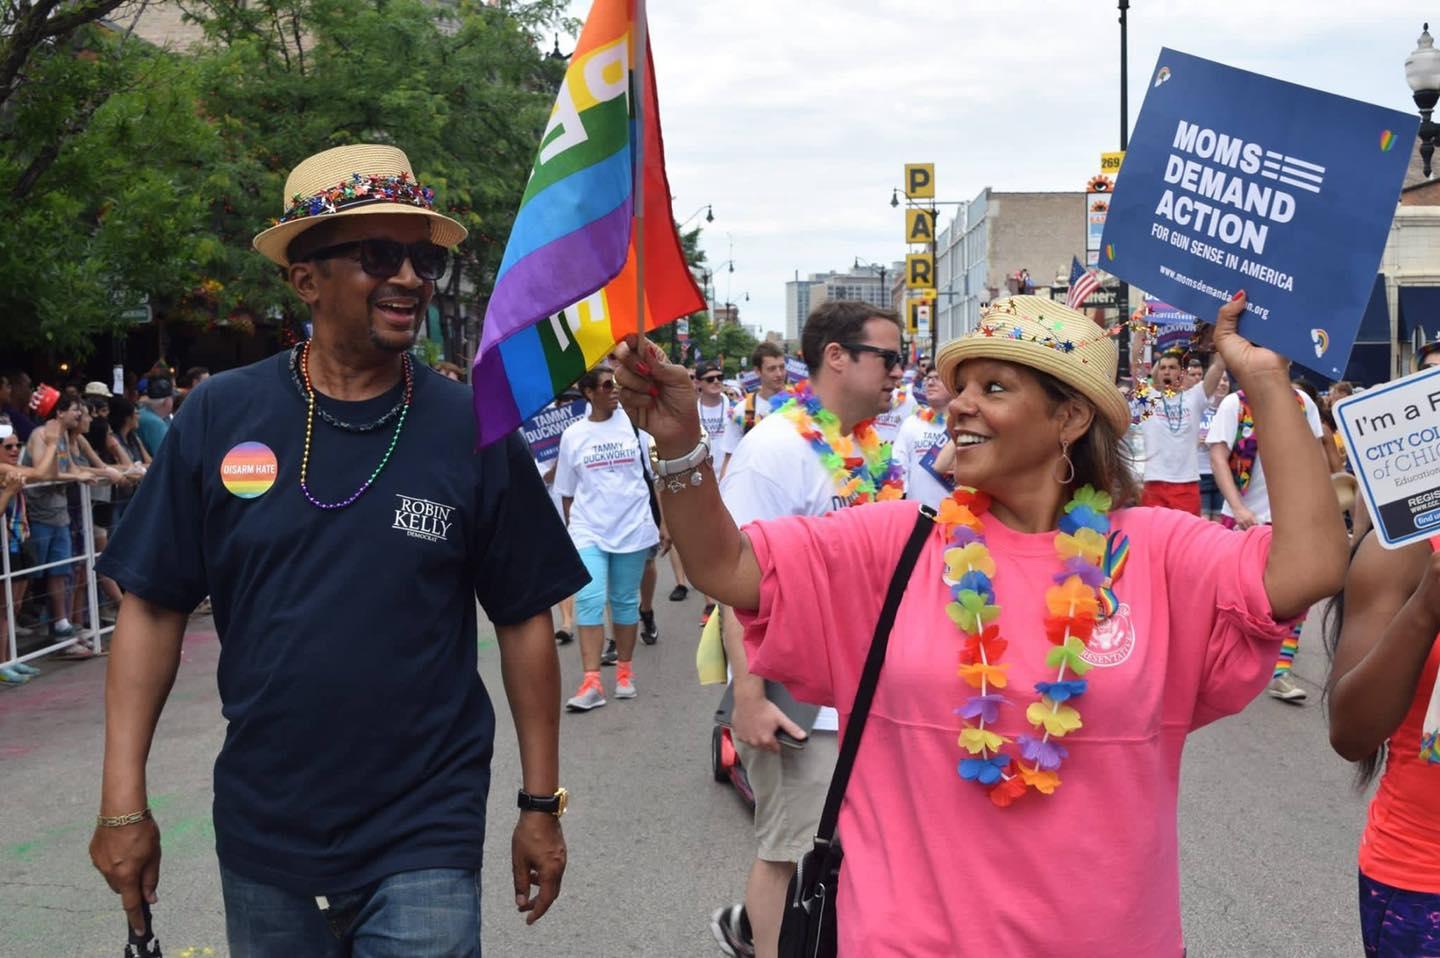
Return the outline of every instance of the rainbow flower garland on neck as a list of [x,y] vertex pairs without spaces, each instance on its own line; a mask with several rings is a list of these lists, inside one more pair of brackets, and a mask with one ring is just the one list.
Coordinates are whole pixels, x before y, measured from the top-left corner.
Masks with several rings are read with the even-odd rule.
[[938,411],[934,408],[929,406],[918,408],[915,414],[922,421],[928,424],[937,422],[937,417],[939,424],[943,426],[945,423],[945,416],[943,411]]
[[964,719],[958,745],[969,755],[957,765],[960,778],[985,786],[994,805],[1005,808],[1031,788],[1049,796],[1061,785],[1058,769],[1069,753],[1056,740],[1081,727],[1080,712],[1068,703],[1086,692],[1088,664],[1081,655],[1099,617],[1102,596],[1119,576],[1128,552],[1122,539],[1118,547],[1108,540],[1111,497],[1087,484],[1065,505],[1054,544],[1063,568],[1046,594],[1045,634],[1055,646],[1046,657],[1047,666],[1056,670],[1055,680],[1034,684],[1040,699],[1027,707],[1026,718],[1042,735],[1017,735],[1018,757],[1002,750],[1011,741],[987,727],[998,721],[1000,707],[1010,702],[999,690],[1007,687],[1009,663],[1000,662],[1009,643],[1001,637],[993,581],[997,568],[987,546],[980,516],[990,507],[989,495],[963,487],[941,502],[937,522],[946,541],[943,578],[953,597],[945,610],[964,638],[957,675],[976,690],[955,712]]
[[[837,494],[852,505],[902,498],[904,492],[902,466],[891,457],[891,444],[881,442],[870,421],[856,425],[851,441],[841,436],[839,419],[824,407],[807,384],[802,384],[790,399],[774,411],[789,419],[818,455],[825,468],[830,471]],[[860,456],[847,456],[836,450],[849,449],[853,444]]]

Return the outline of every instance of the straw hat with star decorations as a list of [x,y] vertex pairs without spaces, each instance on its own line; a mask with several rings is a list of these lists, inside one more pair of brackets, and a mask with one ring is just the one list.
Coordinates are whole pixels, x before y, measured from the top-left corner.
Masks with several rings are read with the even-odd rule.
[[1077,310],[1043,297],[1021,295],[998,299],[981,311],[978,329],[941,347],[936,362],[942,381],[953,387],[956,369],[963,361],[974,358],[991,358],[1022,365],[1054,377],[1082,394],[1120,435],[1125,433],[1131,422],[1131,412],[1115,381],[1118,362],[1118,347],[1103,328]]
[[255,236],[252,244],[257,251],[282,267],[288,267],[287,249],[298,235],[328,218],[376,214],[400,214],[422,216],[429,220],[430,240],[438,245],[451,248],[464,240],[468,231],[457,221],[434,211],[434,190],[417,182],[407,155],[397,147],[375,144],[359,144],[332,148],[304,159],[287,177],[282,200],[283,215],[272,226]]

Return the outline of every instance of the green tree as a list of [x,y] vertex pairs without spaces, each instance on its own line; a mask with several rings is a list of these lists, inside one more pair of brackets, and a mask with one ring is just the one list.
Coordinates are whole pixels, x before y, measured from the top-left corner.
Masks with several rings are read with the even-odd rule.
[[223,158],[214,172],[212,215],[223,244],[221,270],[230,277],[218,308],[295,311],[298,305],[276,269],[249,251],[249,237],[281,211],[284,178],[299,159],[328,147],[363,142],[391,142],[407,150],[419,181],[436,188],[440,206],[470,230],[449,279],[437,289],[449,356],[460,359],[460,343],[474,340],[474,318],[491,286],[563,67],[543,57],[536,44],[542,27],[560,21],[564,0],[531,0],[493,5],[468,0],[447,4],[406,0],[195,0],[187,11],[205,30],[206,45],[200,59],[202,103],[220,131]]
[[214,152],[216,137],[196,111],[193,77],[188,65],[107,24],[82,24],[31,51],[0,112],[0,215],[8,225],[0,236],[0,343],[7,347],[89,353],[98,334],[120,323],[119,312],[147,293],[158,298],[177,298],[195,287],[213,239],[206,228],[202,170]]
[[[458,359],[462,343],[472,341],[563,67],[537,48],[542,30],[565,21],[563,0],[517,0],[495,5],[474,0],[186,0],[186,14],[204,29],[204,42],[190,55],[177,57],[103,25],[83,26],[33,42],[12,87],[0,91],[0,212],[8,221],[0,239],[0,345],[89,352],[97,333],[116,323],[119,311],[145,294],[168,319],[248,319],[302,313],[277,269],[250,250],[250,238],[281,212],[284,178],[299,159],[328,147],[357,142],[392,142],[407,149],[420,180],[436,188],[441,206],[471,231],[436,299],[445,320],[447,353]],[[94,11],[105,4],[33,0],[34,8]],[[0,38],[0,79],[14,44],[13,37]],[[6,12],[33,5],[15,0]]]

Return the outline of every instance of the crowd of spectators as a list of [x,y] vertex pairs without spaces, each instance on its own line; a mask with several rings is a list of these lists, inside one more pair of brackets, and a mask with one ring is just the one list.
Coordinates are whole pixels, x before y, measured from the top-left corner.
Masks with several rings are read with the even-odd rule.
[[[124,391],[117,394],[103,382],[72,381],[58,388],[36,383],[23,370],[0,371],[0,507],[4,520],[3,540],[10,576],[0,589],[0,664],[0,688],[23,684],[40,671],[19,658],[36,650],[59,645],[114,622],[122,591],[112,579],[98,577],[98,621],[91,622],[83,562],[89,544],[85,508],[90,508],[88,528],[97,555],[103,551],[167,431],[171,417],[186,393],[210,374],[206,368],[194,367],[180,377],[160,363],[140,377],[127,376]],[[83,658],[94,652],[74,642],[55,654],[60,657]]]

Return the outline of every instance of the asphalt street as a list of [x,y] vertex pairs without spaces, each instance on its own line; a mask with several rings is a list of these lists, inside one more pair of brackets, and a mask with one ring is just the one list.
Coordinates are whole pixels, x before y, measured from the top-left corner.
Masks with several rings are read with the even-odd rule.
[[[708,742],[718,689],[698,687],[693,667],[700,599],[669,603],[668,567],[663,574],[658,609],[662,641],[636,653],[637,700],[617,701],[589,714],[562,717],[562,778],[573,797],[564,824],[571,858],[561,897],[548,917],[529,928],[515,911],[509,880],[509,844],[519,772],[493,633],[484,624],[479,635],[481,670],[499,714],[485,875],[485,951],[490,956],[718,956],[707,926],[709,911],[738,897],[751,854],[747,811],[731,788],[710,778]],[[1242,714],[1194,734],[1187,749],[1180,804],[1183,910],[1190,956],[1318,957],[1358,955],[1354,852],[1366,801],[1350,787],[1350,769],[1329,750],[1317,691],[1326,664],[1313,615],[1297,662],[1297,673],[1313,697],[1303,709],[1261,697]],[[104,661],[44,664],[43,677],[0,696],[0,956],[59,958],[119,955],[125,939],[119,904],[89,864],[86,848],[96,807],[101,759]],[[155,922],[168,958],[227,954],[210,815],[211,764],[224,734],[213,677],[219,648],[208,617],[192,619],[181,672],[162,719],[149,766],[149,794],[163,830],[164,865]],[[561,649],[566,696],[579,679],[578,647]],[[1124,822],[1098,820],[1091,826],[1123,833]],[[383,676],[376,676],[375,697],[384,700]]]

